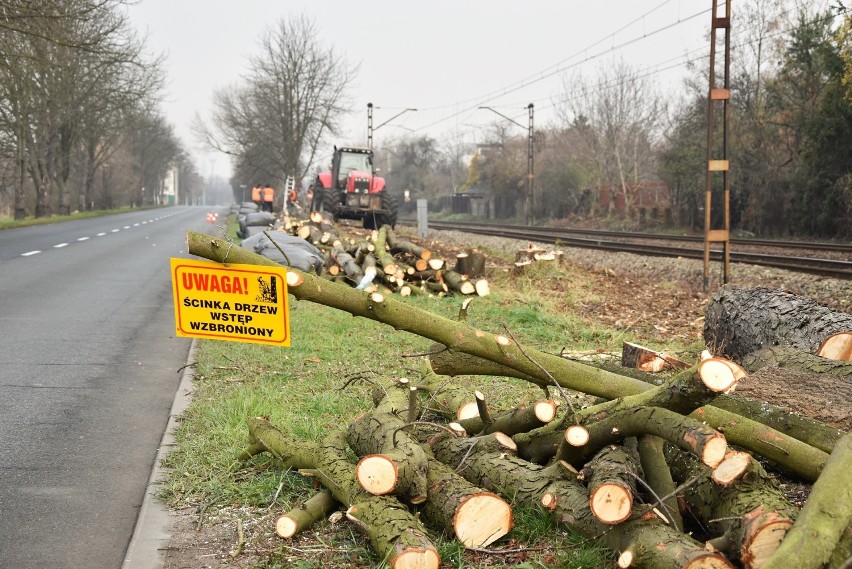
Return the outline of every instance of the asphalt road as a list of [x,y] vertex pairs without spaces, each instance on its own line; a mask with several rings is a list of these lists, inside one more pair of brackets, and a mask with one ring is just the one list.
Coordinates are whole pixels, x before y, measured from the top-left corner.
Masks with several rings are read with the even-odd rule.
[[155,456],[188,352],[190,339],[175,337],[169,257],[188,257],[183,237],[187,229],[221,235],[221,230],[205,221],[206,208],[173,207],[70,222],[0,231],[0,568],[121,568]]

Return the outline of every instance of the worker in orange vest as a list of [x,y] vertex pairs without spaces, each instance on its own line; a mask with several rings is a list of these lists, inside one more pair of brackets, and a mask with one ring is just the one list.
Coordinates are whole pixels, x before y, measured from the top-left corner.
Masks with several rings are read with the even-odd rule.
[[261,193],[261,189],[260,185],[256,184],[252,188],[251,201],[258,205],[260,209],[262,202]]
[[262,190],[262,194],[263,202],[262,211],[273,212],[274,189],[267,184]]

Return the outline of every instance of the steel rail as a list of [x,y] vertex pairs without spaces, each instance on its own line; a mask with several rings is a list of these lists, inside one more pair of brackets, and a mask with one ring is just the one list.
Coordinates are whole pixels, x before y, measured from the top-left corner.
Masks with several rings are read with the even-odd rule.
[[[584,235],[622,239],[663,240],[703,243],[703,236],[689,235],[677,235],[601,230],[573,228],[531,227],[519,225],[499,225],[499,227],[514,228],[530,233],[550,233],[554,231],[559,231],[567,234]],[[742,238],[732,238],[730,243],[744,246],[767,247],[773,247],[787,249],[805,249],[817,251],[828,251],[852,254],[852,244],[823,242],[815,242]],[[494,227],[494,224],[475,222],[466,223],[448,225],[463,225],[467,227]],[[434,227],[441,222],[429,222],[429,225]]]
[[[691,249],[683,247],[633,243],[608,239],[600,239],[572,237],[570,232],[557,228],[534,228],[523,226],[502,226],[490,224],[429,222],[429,227],[438,230],[453,230],[471,233],[568,246],[620,252],[628,252],[643,255],[669,257],[681,257],[695,259],[703,259],[703,249]],[[792,256],[739,252],[731,251],[731,262],[752,264],[842,278],[852,278],[852,261]],[[721,260],[722,251],[714,248],[711,252],[711,260]],[[608,237],[624,235],[615,231],[596,234]],[[674,240],[664,235],[657,235],[656,240]]]

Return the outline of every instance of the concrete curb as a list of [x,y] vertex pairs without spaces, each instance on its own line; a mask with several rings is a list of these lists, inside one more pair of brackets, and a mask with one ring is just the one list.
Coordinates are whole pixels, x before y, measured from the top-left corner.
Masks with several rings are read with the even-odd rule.
[[185,367],[174,399],[166,429],[161,440],[133,533],[121,569],[160,569],[164,567],[167,549],[171,534],[171,522],[168,509],[157,497],[158,487],[165,477],[165,473],[161,465],[162,460],[176,443],[173,434],[176,427],[178,418],[188,406],[192,398],[192,381],[196,373],[192,365],[195,361],[196,341],[192,340]]

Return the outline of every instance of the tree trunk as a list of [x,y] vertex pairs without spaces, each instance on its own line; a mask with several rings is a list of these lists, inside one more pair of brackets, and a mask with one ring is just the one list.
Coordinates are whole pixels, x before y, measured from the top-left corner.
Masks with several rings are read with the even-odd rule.
[[761,349],[744,356],[741,362],[744,368],[750,372],[754,372],[765,367],[772,367],[792,369],[805,372],[811,372],[816,374],[825,373],[835,374],[844,377],[852,377],[852,362],[833,360],[828,359],[790,347],[780,346],[774,346]]
[[852,330],[852,315],[835,310],[804,297],[765,287],[747,288],[726,284],[714,295],[705,312],[704,337],[706,345],[715,353],[721,353],[739,363],[747,354],[772,346],[787,346],[811,353],[816,353],[823,341],[835,333]]

